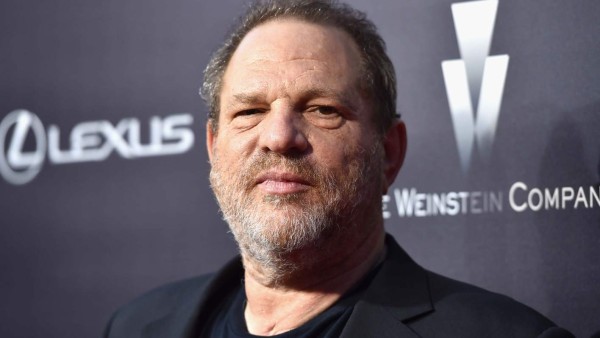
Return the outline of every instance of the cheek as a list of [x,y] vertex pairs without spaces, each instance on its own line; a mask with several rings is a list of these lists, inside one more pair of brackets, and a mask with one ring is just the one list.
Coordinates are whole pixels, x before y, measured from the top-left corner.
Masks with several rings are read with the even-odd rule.
[[343,163],[347,158],[350,148],[347,140],[329,132],[320,131],[315,131],[313,130],[308,138],[308,142],[312,153],[308,157],[317,162],[321,166],[325,168],[334,168],[344,164]]
[[324,150],[326,156],[330,157],[332,161],[342,161],[345,166],[351,161],[364,156],[365,152],[369,152],[372,148],[374,143],[374,134],[369,130],[360,127],[360,125],[354,124],[346,130],[332,137],[327,144],[327,146]]
[[336,140],[336,142],[328,143],[313,147],[314,151],[313,157],[315,164],[322,168],[321,170],[327,171],[339,178],[345,177],[348,173],[349,164],[355,162],[359,156],[361,158],[360,146],[354,142],[350,142],[347,140]]
[[244,160],[252,155],[256,143],[250,135],[230,135],[223,133],[218,137],[214,147],[214,152],[219,158],[222,163],[227,163],[235,167],[237,163],[244,164]]

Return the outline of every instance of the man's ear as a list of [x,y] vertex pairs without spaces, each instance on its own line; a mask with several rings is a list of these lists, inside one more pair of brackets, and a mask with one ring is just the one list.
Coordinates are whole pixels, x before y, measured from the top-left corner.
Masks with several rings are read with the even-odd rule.
[[407,141],[406,128],[404,122],[400,121],[395,121],[385,134],[383,142],[384,152],[384,168],[383,168],[385,179],[382,189],[382,193],[386,194],[389,188],[393,183],[399,171],[403,164],[405,158],[407,146]]
[[216,135],[216,134],[213,130],[213,122],[209,119],[206,125],[206,143],[207,151],[209,159],[209,162],[212,163],[212,161],[214,153],[214,146]]

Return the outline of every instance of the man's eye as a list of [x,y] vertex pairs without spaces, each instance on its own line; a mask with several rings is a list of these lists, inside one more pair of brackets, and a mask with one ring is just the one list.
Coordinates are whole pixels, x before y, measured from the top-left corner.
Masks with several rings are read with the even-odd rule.
[[263,111],[259,109],[246,109],[241,111],[240,111],[234,115],[237,117],[240,116],[249,116],[261,113]]
[[339,113],[337,109],[333,107],[329,106],[317,106],[308,110],[311,112],[324,116],[322,117],[335,117],[339,115]]
[[307,120],[314,125],[323,128],[330,129],[334,129],[339,127],[343,124],[344,120],[343,116],[337,108],[330,106],[314,106],[307,109],[304,115]]
[[240,130],[246,130],[251,128],[257,125],[262,119],[266,110],[259,108],[248,108],[239,110],[234,113],[231,119],[231,127]]

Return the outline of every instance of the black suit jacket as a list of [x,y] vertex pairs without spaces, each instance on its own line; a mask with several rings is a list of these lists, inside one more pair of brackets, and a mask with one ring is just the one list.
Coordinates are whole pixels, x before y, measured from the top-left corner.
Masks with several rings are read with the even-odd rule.
[[[416,264],[398,245],[389,234],[385,242],[389,253],[362,297],[357,303],[341,335],[342,338],[465,337],[573,337],[569,332],[557,327],[549,320],[535,311],[505,296],[497,294],[429,272]],[[104,338],[197,338],[222,298],[242,282],[243,268],[239,257],[230,262],[216,274],[199,277],[167,285],[147,293],[118,310],[109,321]]]

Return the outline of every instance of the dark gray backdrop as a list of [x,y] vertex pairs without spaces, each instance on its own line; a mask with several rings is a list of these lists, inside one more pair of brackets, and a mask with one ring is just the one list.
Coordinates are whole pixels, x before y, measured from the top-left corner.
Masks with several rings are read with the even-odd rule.
[[[50,124],[59,127],[62,149],[69,149],[71,129],[83,122],[105,120],[115,127],[124,119],[139,119],[143,140],[149,140],[151,118],[191,113],[195,138],[192,148],[176,155],[125,159],[114,150],[106,160],[71,164],[52,164],[47,153],[38,176],[24,185],[15,185],[0,177],[0,337],[98,337],[113,309],[152,286],[216,269],[237,251],[208,188],[208,167],[204,144],[205,107],[197,94],[205,64],[245,1],[228,0],[211,3],[198,0],[58,1],[3,0],[0,4],[0,120],[19,108],[35,113],[48,133]],[[468,170],[462,171],[440,62],[460,57],[449,1],[378,1],[354,0],[349,3],[366,11],[379,27],[398,72],[399,107],[409,128],[409,151],[405,165],[386,202],[387,228],[419,263],[435,271],[506,294],[537,309],[582,338],[600,329],[600,206],[566,203],[565,208],[518,212],[509,206],[509,190],[517,182],[543,189],[598,186],[600,179],[600,23],[600,3],[595,1],[500,1],[489,55],[510,55],[503,100],[489,163],[474,155]],[[502,195],[502,209],[478,214],[472,207],[466,214],[400,217],[394,192],[413,188],[419,193],[442,195],[451,192],[493,192]],[[15,137],[14,123],[0,138],[4,160]],[[38,149],[30,129],[23,152]],[[518,204],[528,199],[525,190],[518,190]]]

